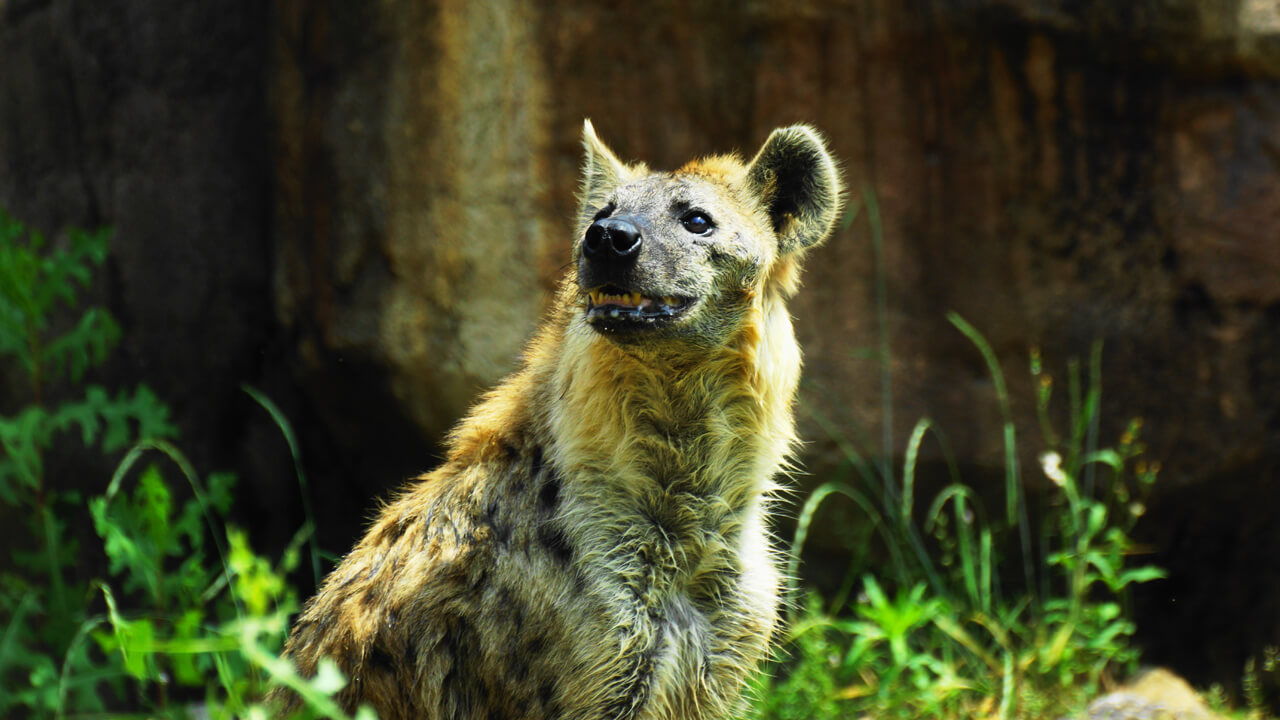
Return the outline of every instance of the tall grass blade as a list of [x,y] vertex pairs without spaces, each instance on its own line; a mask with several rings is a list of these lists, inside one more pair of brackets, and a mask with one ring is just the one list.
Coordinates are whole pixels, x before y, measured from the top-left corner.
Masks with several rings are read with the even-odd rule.
[[905,579],[909,577],[904,560],[892,534],[888,532],[880,521],[881,516],[874,504],[863,494],[843,483],[829,481],[813,491],[805,503],[799,516],[788,562],[786,581],[791,584],[789,595],[794,595],[799,566],[801,552],[806,542],[813,516],[821,504],[832,494],[840,494],[850,499],[863,510],[882,536],[891,554],[900,578]]
[[1083,446],[1084,426],[1081,419],[1087,416],[1081,409],[1084,402],[1081,385],[1079,360],[1073,359],[1068,362],[1068,371],[1069,417],[1071,437],[1071,441],[1067,448],[1068,454],[1066,465],[1068,473],[1073,475],[1078,472],[1080,451]]
[[[118,492],[124,479],[147,451],[155,450],[167,456],[179,469],[186,479],[201,509],[215,545],[223,572],[229,579],[232,575],[228,561],[228,554],[222,534],[219,532],[221,528],[212,513],[207,499],[194,468],[185,455],[175,446],[165,440],[155,439],[144,439],[135,444],[127,453],[113,474],[105,494],[105,500],[108,507]],[[233,584],[228,583],[228,592],[236,609],[237,615],[243,617],[244,609]]]
[[981,513],[982,506],[972,489],[961,483],[955,482],[945,488],[936,496],[927,513],[924,528],[926,533],[931,532],[948,500],[954,504],[963,584],[971,606],[979,608],[985,612],[990,612],[990,593],[982,590],[980,575],[990,577],[990,568],[983,565],[989,560],[982,555],[979,547],[974,547],[973,528],[975,522],[986,531],[987,523],[984,517],[971,515],[971,513]]
[[70,665],[75,652],[78,648],[89,636],[90,632],[107,621],[106,616],[97,615],[84,620],[69,644],[64,656],[60,672],[55,717],[60,720],[66,717],[66,703],[68,690],[72,683],[70,679]]
[[1033,347],[1030,353],[1030,375],[1036,379],[1035,396],[1035,405],[1044,445],[1051,448],[1059,445],[1058,437],[1053,425],[1049,410],[1053,392],[1053,381],[1051,376],[1043,372],[1043,364],[1038,347]]
[[[303,468],[298,441],[290,423],[276,404],[261,392],[245,383],[242,388],[247,394],[266,410],[283,435],[290,451],[295,470],[307,526],[314,527],[314,516],[312,510],[308,483]],[[318,588],[322,578],[320,568],[320,556],[314,533],[310,533],[308,542],[310,553],[314,584]]]
[[[1092,344],[1089,370],[1090,376],[1090,412],[1088,421],[1085,450],[1086,456],[1096,453],[1098,446],[1098,436],[1100,423],[1102,384],[1101,375],[1102,341],[1096,341]],[[1084,468],[1084,496],[1092,498],[1094,493],[1096,474],[1096,467],[1091,464],[1086,464]]]
[[1021,487],[1015,431],[1008,392],[1000,366],[994,352],[983,336],[957,313],[947,312],[948,320],[970,340],[980,352],[992,377],[1003,418],[1003,434],[1005,459],[1006,501],[1006,521],[1009,525],[1018,527],[1026,592],[1038,592],[1034,580],[1033,560],[1030,538],[1030,526],[1024,494]]
[[994,563],[992,536],[989,528],[984,524],[980,533],[980,555],[981,559],[977,566],[981,572],[979,587],[982,597],[982,608],[989,613],[993,603],[993,598],[997,596],[996,590],[993,586],[993,575],[992,570]]
[[1005,446],[1006,472],[1006,522],[1011,526],[1017,521],[1016,503],[1020,490],[1018,484],[1015,447],[1010,447],[1010,441],[1015,439],[1009,401],[1009,397],[1003,374],[993,350],[980,332],[955,312],[947,312],[947,319],[973,343],[982,356],[991,376],[1002,414]]
[[922,418],[916,424],[908,441],[904,460],[903,479],[903,491],[899,516],[904,525],[911,522],[914,501],[915,473],[919,450],[925,432],[929,430],[932,424],[928,418]]
[[920,445],[926,432],[931,429],[932,424],[929,419],[925,418],[917,422],[908,442],[904,461],[903,478],[903,490],[898,521],[899,532],[909,541],[917,557],[917,561],[927,574],[930,585],[938,595],[946,596],[946,587],[938,575],[928,552],[913,520],[913,511],[915,480],[915,471]]
[[1001,720],[1009,719],[1014,693],[1014,672],[1012,654],[1007,651],[1003,657],[1002,686],[1001,698],[997,713],[997,717]]

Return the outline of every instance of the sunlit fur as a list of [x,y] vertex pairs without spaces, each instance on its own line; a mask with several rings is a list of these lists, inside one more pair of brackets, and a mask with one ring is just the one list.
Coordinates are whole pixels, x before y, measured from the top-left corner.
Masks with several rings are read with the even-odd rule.
[[[765,653],[776,626],[780,577],[765,527],[774,478],[785,467],[795,439],[792,408],[801,362],[785,301],[797,290],[799,255],[827,236],[838,212],[838,175],[818,136],[806,127],[777,130],[752,165],[728,155],[691,163],[675,173],[652,175],[642,166],[624,166],[597,138],[588,122],[579,234],[608,198],[627,198],[628,189],[688,183],[723,224],[723,243],[737,243],[731,278],[690,249],[680,276],[706,283],[706,300],[686,325],[715,338],[709,345],[680,335],[620,344],[587,322],[585,292],[570,275],[560,286],[554,308],[527,349],[521,368],[484,398],[450,436],[447,460],[383,508],[372,528],[329,577],[299,619],[285,651],[307,676],[328,656],[352,679],[338,697],[347,710],[366,702],[386,718],[725,718],[739,711],[742,685]],[[660,209],[647,189],[636,202]],[[276,702],[293,707],[298,699],[282,692]]]

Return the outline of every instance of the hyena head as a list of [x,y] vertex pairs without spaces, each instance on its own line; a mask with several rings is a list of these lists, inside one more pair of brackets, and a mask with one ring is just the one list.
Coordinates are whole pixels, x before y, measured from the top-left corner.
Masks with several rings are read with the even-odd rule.
[[684,342],[701,348],[723,344],[745,320],[755,299],[768,292],[793,293],[799,256],[829,235],[840,210],[840,173],[820,137],[812,128],[800,125],[775,130],[749,164],[732,155],[697,160],[674,172],[651,172],[643,164],[625,165],[598,139],[589,120],[584,125],[585,156],[576,254],[578,294],[591,329],[623,345],[659,346]]

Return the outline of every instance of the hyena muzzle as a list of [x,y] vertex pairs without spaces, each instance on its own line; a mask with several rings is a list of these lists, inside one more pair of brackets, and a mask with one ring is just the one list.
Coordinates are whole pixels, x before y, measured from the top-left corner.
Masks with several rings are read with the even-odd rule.
[[[330,575],[297,621],[285,652],[305,675],[330,657],[351,680],[337,698],[347,710],[368,703],[385,719],[574,719],[725,718],[739,712],[744,684],[765,653],[778,622],[779,572],[766,530],[766,508],[794,441],[793,403],[801,362],[785,301],[797,290],[800,258],[830,233],[841,205],[839,174],[819,135],[804,125],[775,130],[750,163],[729,155],[695,161],[674,172],[654,172],[639,164],[624,164],[599,141],[588,121],[574,270],[561,285],[552,309],[528,348],[521,368],[485,397],[450,436],[447,460],[384,507],[369,532]],[[275,700],[282,711],[298,705],[298,699],[282,692]]]

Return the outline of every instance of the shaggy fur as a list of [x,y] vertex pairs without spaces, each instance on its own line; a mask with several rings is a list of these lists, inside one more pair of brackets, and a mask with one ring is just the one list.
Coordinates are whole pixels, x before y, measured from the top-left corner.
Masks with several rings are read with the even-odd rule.
[[[338,699],[348,710],[367,702],[384,718],[569,718],[576,719],[723,718],[738,711],[743,684],[765,653],[777,623],[779,575],[767,538],[765,516],[774,477],[785,465],[794,441],[792,405],[801,363],[785,301],[797,290],[799,256],[830,233],[839,209],[839,175],[818,134],[803,125],[775,131],[750,164],[731,156],[704,158],[669,174],[622,163],[599,141],[588,121],[575,274],[562,282],[554,309],[528,349],[522,368],[486,396],[450,437],[448,459],[383,508],[371,530],[332,573],[298,620],[285,651],[306,675],[328,656],[352,679]],[[630,330],[590,316],[592,271],[581,247],[587,226],[603,217],[632,217],[643,234],[643,247],[623,291],[688,299],[678,319]],[[711,217],[713,231],[694,235],[681,224],[694,211]],[[283,694],[277,701],[291,707],[298,700]]]

